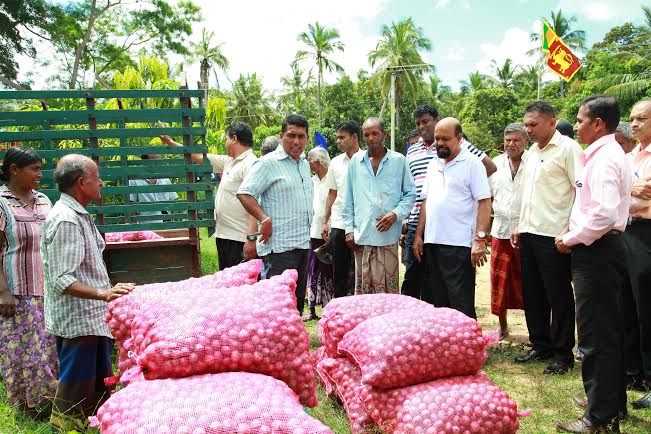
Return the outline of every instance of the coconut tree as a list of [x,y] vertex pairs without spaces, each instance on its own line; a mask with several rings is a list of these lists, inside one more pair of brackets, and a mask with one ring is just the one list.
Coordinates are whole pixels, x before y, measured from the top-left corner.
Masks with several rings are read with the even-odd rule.
[[330,28],[322,26],[317,22],[313,24],[308,24],[308,32],[301,32],[298,36],[298,41],[305,45],[307,49],[297,51],[295,58],[294,63],[299,63],[305,61],[310,61],[311,65],[310,72],[315,65],[317,69],[317,102],[319,117],[319,125],[322,121],[321,87],[324,71],[333,72],[331,71],[344,72],[343,67],[328,57],[335,52],[335,50],[343,52],[345,46],[343,42],[339,41],[339,31],[334,28]]
[[491,70],[494,75],[493,79],[494,78],[499,85],[504,88],[512,88],[514,83],[515,76],[520,68],[520,66],[514,66],[511,59],[507,58],[502,66],[500,67],[495,60],[491,60]]
[[468,73],[468,80],[460,80],[460,90],[462,95],[466,96],[478,90],[483,89],[489,87],[489,82],[488,77],[478,71]]
[[[400,101],[407,92],[415,99],[423,89],[424,74],[434,69],[425,64],[420,52],[432,50],[432,42],[424,36],[423,29],[415,25],[410,17],[398,22],[394,22],[390,25],[384,25],[381,32],[382,36],[375,49],[369,53],[368,58],[370,65],[375,68],[374,79],[379,81],[382,94],[385,98],[391,90],[391,76],[395,75],[395,93],[396,107],[400,107]],[[396,128],[399,129],[399,118],[396,118]]]
[[269,105],[269,98],[261,82],[258,78],[256,73],[251,74],[240,74],[239,78],[232,83],[233,87],[228,114],[230,118],[247,122],[253,130],[260,125],[266,125],[273,117],[272,110]]
[[309,70],[306,76],[297,63],[290,63],[291,75],[286,76],[282,76],[280,80],[283,87],[283,92],[279,95],[278,100],[281,111],[286,113],[293,112],[297,112],[304,113],[305,104],[308,100],[308,91],[313,83],[313,77]]
[[[216,67],[225,71],[229,66],[229,62],[221,50],[223,43],[212,45],[212,39],[214,36],[214,32],[208,31],[204,28],[202,31],[202,36],[201,41],[197,43],[191,42],[192,56],[192,61],[198,61],[200,66],[200,78],[201,86],[207,95],[209,84],[209,73],[212,68]],[[219,90],[219,83],[217,80],[217,87]]]

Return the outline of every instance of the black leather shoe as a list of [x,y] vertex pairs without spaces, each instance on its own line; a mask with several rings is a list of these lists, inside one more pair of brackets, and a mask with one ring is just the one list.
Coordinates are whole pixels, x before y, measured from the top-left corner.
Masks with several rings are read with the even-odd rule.
[[631,402],[631,406],[635,409],[651,408],[651,392],[649,392],[639,399]]
[[574,365],[573,363],[561,362],[556,360],[551,362],[543,372],[543,374],[552,375],[557,375],[564,374],[573,369]]
[[531,350],[527,353],[522,355],[515,358],[513,362],[520,364],[526,363],[532,361],[538,361],[547,360],[552,358],[552,354],[548,352],[540,352],[535,350]]

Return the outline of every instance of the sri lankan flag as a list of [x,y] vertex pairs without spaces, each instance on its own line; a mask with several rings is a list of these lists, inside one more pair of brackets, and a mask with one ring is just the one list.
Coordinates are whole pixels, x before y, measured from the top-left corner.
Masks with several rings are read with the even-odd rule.
[[581,66],[580,59],[576,56],[570,50],[556,34],[550,25],[543,18],[541,36],[542,50],[547,53],[547,64],[550,69],[566,81],[570,81]]

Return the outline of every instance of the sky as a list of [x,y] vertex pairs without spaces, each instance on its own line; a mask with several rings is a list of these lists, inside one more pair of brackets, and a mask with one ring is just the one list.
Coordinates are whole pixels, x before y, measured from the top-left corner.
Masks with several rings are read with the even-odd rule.
[[[642,5],[649,2],[638,0],[602,0],[592,1],[558,0],[331,0],[324,1],[304,0],[250,0],[246,2],[229,0],[191,0],[202,8],[204,21],[195,25],[191,40],[198,41],[203,27],[214,32],[214,42],[223,42],[222,50],[230,62],[230,68],[225,73],[219,72],[220,83],[228,87],[228,79],[235,80],[240,74],[257,73],[268,90],[281,89],[280,77],[290,74],[290,64],[301,47],[296,36],[314,22],[340,30],[340,39],[345,45],[345,52],[332,54],[332,58],[345,68],[345,73],[354,79],[360,69],[372,70],[367,60],[369,51],[376,47],[383,25],[411,17],[432,42],[433,50],[422,54],[425,62],[434,65],[443,82],[456,90],[469,73],[477,70],[488,75],[493,58],[501,66],[507,57],[516,65],[530,65],[535,61],[525,53],[534,45],[529,41],[530,32],[539,32],[541,17],[549,17],[552,10],[562,9],[564,13],[578,17],[575,27],[587,31],[588,46],[602,39],[610,28],[627,22],[642,23]],[[186,65],[188,83],[195,88],[199,75],[199,65]],[[326,82],[335,82],[338,74],[328,74],[325,78]],[[42,83],[37,73],[33,78],[36,89]],[[172,62],[180,62],[180,58],[171,55]],[[543,79],[554,79],[551,73]]]

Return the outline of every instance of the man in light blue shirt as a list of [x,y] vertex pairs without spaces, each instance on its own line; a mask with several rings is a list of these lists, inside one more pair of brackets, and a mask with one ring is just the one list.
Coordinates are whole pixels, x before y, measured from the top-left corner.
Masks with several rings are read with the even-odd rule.
[[343,214],[346,236],[346,242],[355,255],[355,294],[376,293],[385,292],[398,293],[398,243],[401,233],[401,223],[408,216],[416,198],[416,188],[405,157],[401,154],[387,149],[384,144],[387,135],[383,124],[379,118],[368,118],[362,126],[364,139],[367,144],[367,150],[352,157],[348,170]]
[[259,221],[260,238],[257,243],[257,253],[262,258],[264,265],[262,277],[267,278],[280,274],[287,269],[296,269],[299,273],[296,291],[298,311],[302,312],[304,305],[307,279],[308,254],[310,246],[310,229],[313,212],[313,185],[309,166],[303,153],[308,141],[308,120],[300,115],[290,115],[283,119],[281,137],[282,143],[276,150],[262,157],[253,166],[237,192],[237,197],[249,214]]

